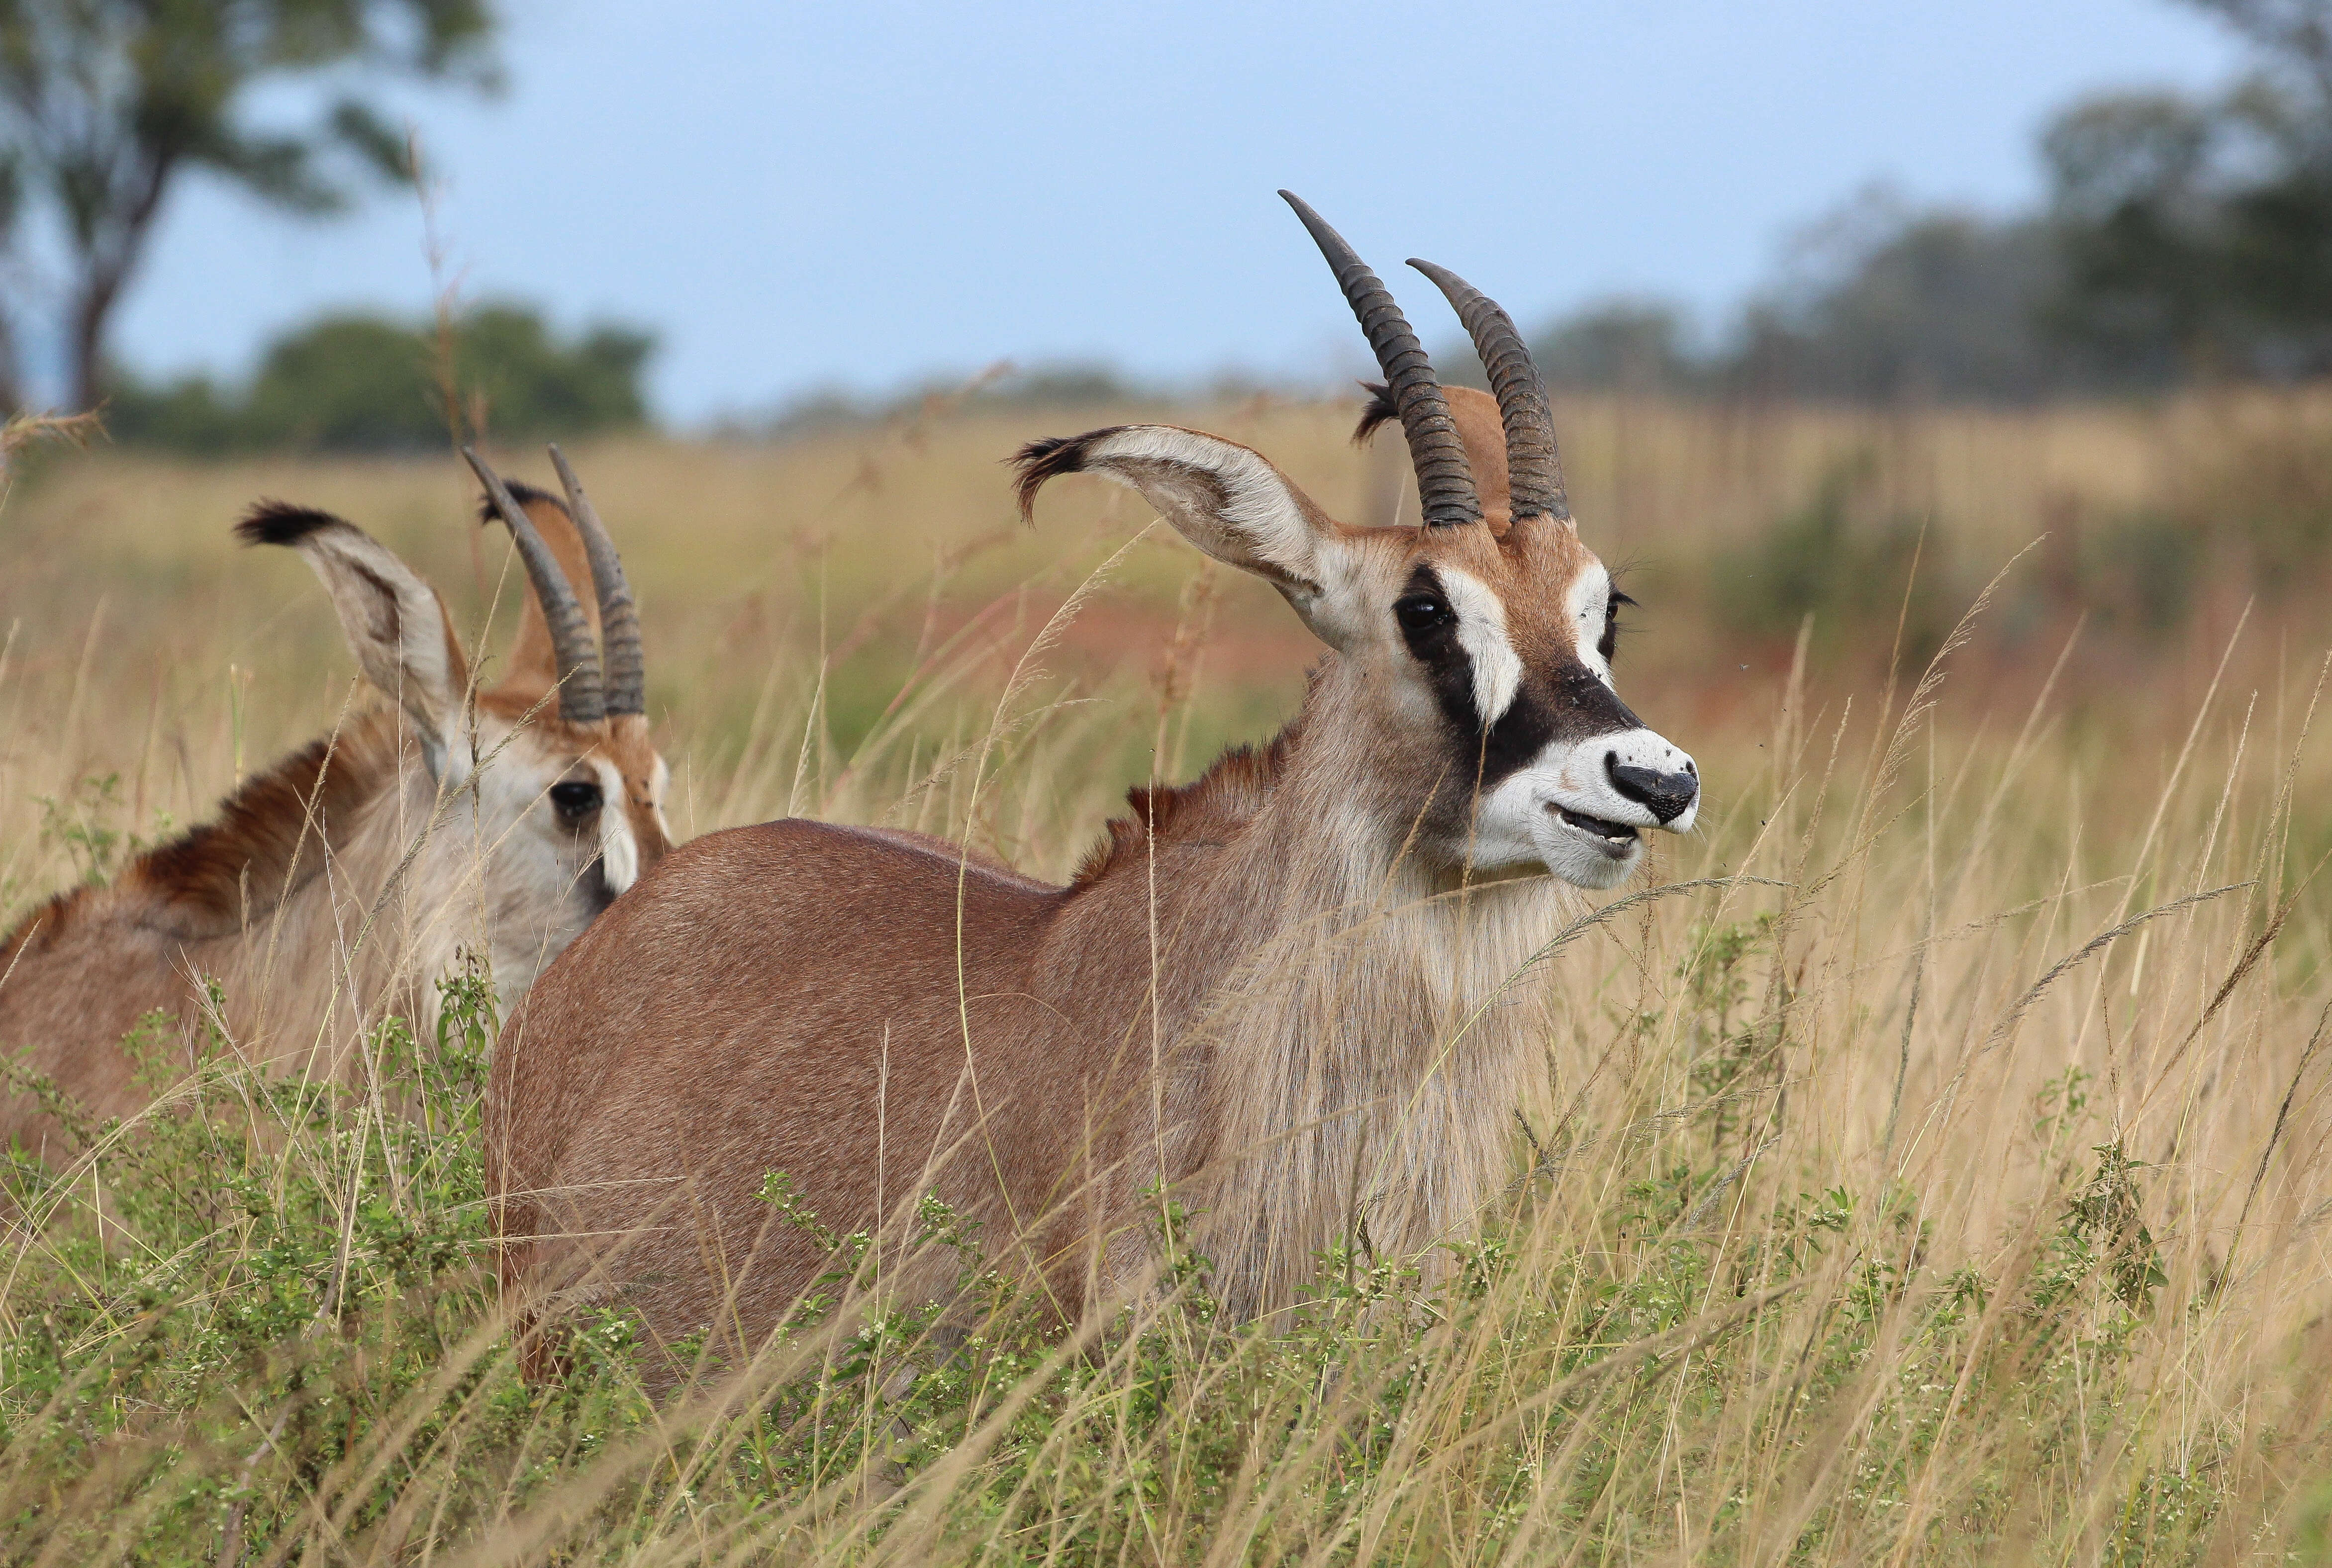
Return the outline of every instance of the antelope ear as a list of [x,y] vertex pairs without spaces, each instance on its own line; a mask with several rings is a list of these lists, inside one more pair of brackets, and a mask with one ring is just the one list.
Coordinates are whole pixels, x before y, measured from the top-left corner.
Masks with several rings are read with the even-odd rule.
[[471,765],[463,724],[468,680],[466,661],[437,593],[392,553],[358,527],[328,513],[279,502],[262,502],[248,513],[234,530],[245,543],[280,545],[298,549],[326,587],[351,649],[370,682],[401,707],[417,727],[433,777],[459,785]]
[[1264,457],[1243,445],[1202,432],[1166,425],[1131,425],[1031,442],[1016,455],[1018,496],[1024,518],[1032,515],[1035,495],[1047,480],[1062,474],[1092,471],[1134,489],[1184,537],[1209,555],[1266,579],[1280,591],[1314,632],[1332,646],[1343,647],[1352,632],[1352,554],[1341,527]]

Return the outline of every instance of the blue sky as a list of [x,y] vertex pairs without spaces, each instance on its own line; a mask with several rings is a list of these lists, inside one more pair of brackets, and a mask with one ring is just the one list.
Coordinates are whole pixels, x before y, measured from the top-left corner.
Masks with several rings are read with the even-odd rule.
[[[662,413],[684,423],[760,409],[819,385],[875,390],[1006,359],[1096,359],[1143,375],[1192,379],[1228,366],[1274,377],[1323,377],[1361,363],[1362,349],[1327,274],[1274,189],[1304,194],[1393,282],[1429,340],[1452,330],[1429,287],[1399,264],[1414,253],[1453,266],[1528,321],[1614,293],[1677,298],[1715,322],[1773,269],[1790,233],[1874,180],[1916,197],[2005,210],[2039,194],[2034,138],[2051,110],[2080,93],[2118,85],[2208,87],[2241,68],[2241,51],[2214,23],[2169,0],[1578,0],[1544,4],[1119,5],[1086,0],[963,5],[505,0],[508,91],[490,101],[435,91],[399,95],[441,179],[436,214],[448,276],[465,296],[537,299],[564,325],[620,318],[659,333],[653,388]],[[279,216],[215,185],[178,189],[115,338],[119,356],[147,371],[244,369],[267,334],[330,305],[422,309],[435,290],[418,204],[392,193],[330,224]]]

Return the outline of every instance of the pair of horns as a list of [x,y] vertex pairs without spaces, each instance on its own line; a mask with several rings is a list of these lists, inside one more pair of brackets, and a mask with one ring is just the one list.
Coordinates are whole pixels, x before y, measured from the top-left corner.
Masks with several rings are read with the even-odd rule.
[[[1408,442],[1419,482],[1423,524],[1431,527],[1480,522],[1485,512],[1449,408],[1427,355],[1388,290],[1345,241],[1292,191],[1280,190],[1328,261],[1377,358]],[[1510,516],[1515,522],[1530,517],[1570,517],[1549,404],[1544,384],[1512,319],[1499,305],[1447,269],[1413,258],[1408,262],[1435,282],[1456,309],[1488,374],[1504,426],[1509,472]]]
[[645,713],[645,670],[637,613],[616,547],[561,451],[553,443],[548,451],[565,493],[568,512],[584,546],[598,602],[605,661],[592,636],[588,621],[560,565],[512,493],[473,448],[464,446],[462,453],[483,483],[494,511],[510,530],[541,607],[551,641],[559,693],[559,715],[566,722],[588,725],[611,717]]

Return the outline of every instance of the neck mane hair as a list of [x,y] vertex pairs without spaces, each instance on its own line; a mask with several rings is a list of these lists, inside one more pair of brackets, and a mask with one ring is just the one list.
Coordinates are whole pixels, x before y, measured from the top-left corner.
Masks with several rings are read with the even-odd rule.
[[[226,983],[229,1029],[238,1039],[263,1037],[273,1021],[320,1017],[334,993],[371,1002],[411,952],[405,922],[381,902],[412,836],[435,804],[417,743],[397,709],[380,704],[359,713],[334,735],[308,744],[244,781],[223,802],[215,817],[132,859],[109,884],[78,887],[50,898],[0,940],[0,973],[82,941],[119,943],[124,936],[167,954],[170,990],[211,975]],[[394,1001],[400,1010],[435,1002],[419,985]],[[140,1002],[158,1010],[177,1000],[158,993]],[[272,1045],[296,1051],[317,1042],[285,1039]]]
[[[1366,747],[1306,722],[1339,674],[1333,658],[1315,677],[1303,712],[1266,746],[1228,750],[1193,784],[1130,791],[1133,814],[1113,821],[1071,884],[1058,941],[1070,952],[1088,930],[1154,929],[1157,1000],[1153,1016],[1134,1021],[1119,1048],[1128,1064],[1158,1060],[1154,1103],[1123,1108],[1124,1185],[1135,1189],[1164,1177],[1202,1212],[1194,1245],[1212,1261],[1217,1297],[1241,1317],[1295,1298],[1318,1272],[1317,1253],[1341,1241],[1364,1251],[1411,1258],[1465,1231],[1504,1179],[1512,1107],[1526,1099],[1544,1012],[1528,962],[1572,895],[1547,877],[1473,882],[1430,874],[1412,850],[1410,824],[1370,813]],[[1141,1239],[1121,1236],[1104,1269],[1120,1277],[1139,1266]]]

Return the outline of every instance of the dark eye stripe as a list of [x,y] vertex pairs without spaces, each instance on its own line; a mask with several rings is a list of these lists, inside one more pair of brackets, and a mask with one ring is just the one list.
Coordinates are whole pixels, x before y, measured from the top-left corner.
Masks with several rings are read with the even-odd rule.
[[[1486,736],[1475,698],[1474,661],[1458,640],[1455,616],[1429,626],[1401,628],[1405,643],[1424,671],[1442,714],[1453,753],[1452,777],[1461,794],[1470,795],[1477,781],[1484,793],[1530,763],[1557,736],[1578,738],[1639,727],[1639,722],[1606,683],[1575,658],[1534,674],[1527,669],[1514,699]],[[1448,601],[1436,575],[1419,565],[1402,592],[1404,599],[1429,593]]]

